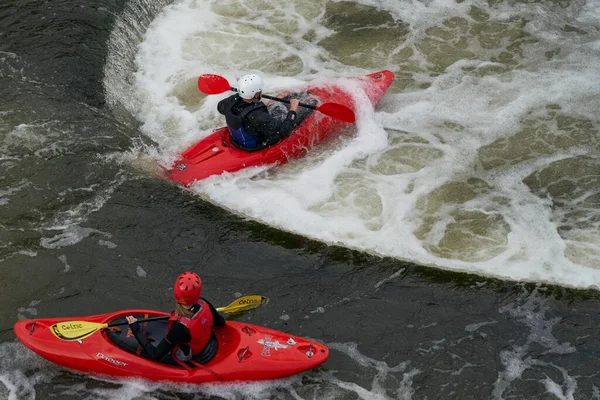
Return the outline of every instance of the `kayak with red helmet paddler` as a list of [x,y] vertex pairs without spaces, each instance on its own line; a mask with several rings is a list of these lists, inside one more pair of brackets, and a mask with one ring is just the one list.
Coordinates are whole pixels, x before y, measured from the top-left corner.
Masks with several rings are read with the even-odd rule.
[[327,360],[330,351],[324,344],[264,327],[235,321],[226,321],[219,313],[234,313],[250,310],[268,303],[268,298],[258,295],[244,296],[225,307],[216,308],[202,296],[202,282],[199,276],[192,272],[185,272],[177,278],[174,286],[175,310],[170,314],[158,311],[140,309],[124,310],[105,314],[74,318],[56,318],[21,320],[14,325],[14,331],[18,339],[29,348],[47,360],[66,368],[96,375],[189,383],[271,380],[286,377],[314,368]]

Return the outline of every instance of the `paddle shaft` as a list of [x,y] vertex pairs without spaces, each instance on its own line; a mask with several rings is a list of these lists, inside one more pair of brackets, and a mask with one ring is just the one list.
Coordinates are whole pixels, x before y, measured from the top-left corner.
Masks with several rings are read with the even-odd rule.
[[[274,100],[285,103],[289,104],[291,100],[285,100],[287,99],[280,98],[273,96],[262,94],[261,93],[261,97],[263,97],[267,99]],[[318,107],[313,105],[300,102],[299,101],[299,106],[300,106],[311,109],[317,110]],[[237,88],[231,86],[231,90],[235,92],[238,92]]]
[[[263,95],[260,96],[268,99],[273,100],[274,100],[285,103],[290,103],[290,101],[285,99],[263,94]],[[313,105],[300,102],[299,105],[300,106],[307,108],[316,110],[318,107]]]
[[[98,323],[86,321],[63,321],[53,324],[50,328],[51,332],[59,339],[68,341],[81,340],[86,338],[94,333],[106,328],[123,325],[127,325],[128,321],[105,323]],[[216,311],[224,313],[235,313],[250,310],[269,302],[269,299],[263,296],[256,295],[242,296],[227,306],[217,308]],[[142,323],[151,321],[166,320],[170,318],[170,314],[136,320]]]
[[[227,306],[217,308],[217,311],[220,312],[227,313],[239,311],[245,311],[243,310],[237,310],[235,307],[236,303],[242,300],[249,299],[256,296],[244,296],[231,304]],[[146,322],[162,320],[166,320],[170,318],[170,315],[163,316],[159,316],[142,319],[138,319],[137,322]],[[267,299],[261,296],[261,302],[250,303],[245,306],[250,309],[255,308],[261,304],[265,304],[269,301]],[[128,321],[122,322],[114,322],[107,324],[107,327],[119,326],[128,324]],[[266,303],[264,300],[266,299]],[[244,308],[244,306],[241,307]]]
[[[312,109],[331,117],[345,122],[354,123],[356,119],[354,112],[346,106],[335,103],[326,103],[319,105],[315,105],[299,102],[299,106],[306,108]],[[209,94],[219,94],[230,90],[236,92],[238,92],[237,88],[231,86],[225,78],[221,76],[213,74],[203,74],[198,79],[198,88],[202,93]],[[291,103],[291,101],[281,98],[262,94],[262,97],[273,100],[285,103]]]
[[[165,316],[161,316],[153,317],[142,319],[138,319],[137,322],[141,322],[139,323],[146,322],[162,320],[166,320],[170,318],[170,314]],[[107,325],[107,327],[119,326],[129,324],[127,323],[129,322],[126,321],[122,322],[113,322]],[[224,308],[228,308],[226,307],[222,307],[218,309],[216,310],[218,311],[225,312],[228,310],[221,310]]]
[[[170,318],[170,314],[165,316],[161,316],[153,317],[142,319],[138,319],[137,322],[147,322],[161,320],[166,320]],[[122,322],[113,322],[108,324],[107,326],[110,327],[117,326],[126,325],[129,323],[126,321]]]

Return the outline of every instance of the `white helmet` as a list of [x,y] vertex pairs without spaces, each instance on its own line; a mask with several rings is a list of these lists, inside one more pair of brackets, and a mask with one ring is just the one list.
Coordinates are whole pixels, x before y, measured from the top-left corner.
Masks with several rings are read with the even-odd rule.
[[238,91],[241,98],[246,99],[252,99],[257,93],[262,91],[264,86],[263,81],[261,77],[255,74],[248,74],[239,79],[238,84]]

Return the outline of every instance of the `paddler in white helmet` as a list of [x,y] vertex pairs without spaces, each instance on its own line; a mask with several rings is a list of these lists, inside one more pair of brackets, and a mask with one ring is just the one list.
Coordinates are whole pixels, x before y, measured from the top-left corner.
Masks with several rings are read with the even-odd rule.
[[280,119],[270,114],[268,109],[261,99],[264,83],[262,78],[255,74],[248,74],[239,79],[237,93],[219,102],[217,108],[219,112],[225,116],[227,124],[233,143],[246,150],[262,149],[278,142],[282,139],[288,137],[296,126],[297,112],[299,103],[299,99],[290,99],[290,107],[285,119]]

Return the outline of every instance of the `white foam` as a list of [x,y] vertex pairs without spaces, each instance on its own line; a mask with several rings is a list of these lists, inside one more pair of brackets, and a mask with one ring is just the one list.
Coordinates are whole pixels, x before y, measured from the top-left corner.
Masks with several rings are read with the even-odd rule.
[[285,314],[283,314],[278,318],[284,321],[288,321],[290,320],[290,316],[289,315],[284,313]]
[[99,231],[92,228],[84,228],[77,226],[69,226],[67,227],[55,227],[55,229],[64,229],[64,231],[51,237],[45,237],[40,240],[40,245],[45,248],[51,249],[55,249],[73,245],[78,243],[92,234]]
[[104,240],[98,240],[98,243],[99,245],[107,247],[111,249],[116,248],[117,246],[116,244],[110,241]]
[[465,327],[465,331],[470,332],[475,332],[480,328],[487,325],[493,324],[497,323],[494,321],[490,321],[488,322],[484,322],[472,324],[470,324]]
[[394,279],[400,277],[405,270],[405,268],[401,268],[401,269],[393,273],[393,274],[386,278],[378,282],[374,285],[375,289],[377,290],[379,289],[381,285]]
[[107,183],[107,187],[98,187],[98,185],[93,185],[89,187],[75,188],[68,189],[60,193],[58,197],[69,198],[72,191],[83,191],[93,193],[90,198],[75,204],[66,210],[62,210],[54,215],[54,218],[45,224],[40,230],[46,234],[49,232],[61,231],[51,237],[44,236],[40,241],[41,246],[46,248],[53,249],[60,248],[73,245],[94,234],[98,234],[108,238],[112,237],[110,233],[100,231],[96,229],[82,227],[78,224],[85,222],[90,214],[99,210],[108,200],[116,188],[125,181],[124,175],[119,175],[112,181]]
[[146,271],[140,266],[137,266],[136,269],[136,275],[140,277],[145,278],[147,275]]
[[37,255],[37,251],[29,250],[21,250],[17,252],[19,254],[31,257],[36,257]]
[[65,273],[70,271],[71,270],[71,266],[68,264],[66,255],[59,255],[59,260],[63,263],[65,267],[63,271]]
[[[372,376],[371,386],[370,390],[361,386],[354,382],[347,382],[335,376],[335,371],[329,372],[327,381],[342,389],[347,394],[357,395],[360,399],[379,399],[383,400],[396,399],[411,399],[415,391],[412,385],[412,381],[415,376],[422,372],[416,368],[410,367],[408,361],[399,363],[394,366],[389,366],[386,362],[373,359],[363,354],[359,351],[356,343],[329,343],[328,347],[344,354],[350,358],[352,363],[356,363],[362,367],[361,376],[366,377]],[[341,395],[338,392],[333,398]],[[391,379],[392,385],[387,381]],[[394,393],[393,397],[390,393]]]
[[578,383],[575,378],[570,376],[566,369],[544,361],[539,357],[534,356],[530,350],[533,344],[545,350],[544,353],[567,354],[576,352],[576,348],[568,342],[561,343],[552,335],[552,327],[562,319],[559,317],[548,319],[545,314],[550,308],[546,303],[546,298],[534,292],[521,300],[507,305],[500,308],[500,312],[508,314],[526,326],[530,330],[529,334],[524,342],[512,344],[511,348],[500,352],[500,358],[505,369],[499,372],[498,377],[494,385],[493,397],[498,399],[503,398],[503,394],[512,384],[516,380],[520,378],[527,369],[550,368],[558,369],[563,377],[564,383],[558,384],[548,377],[544,382],[548,391],[563,399],[572,399]]
[[[21,307],[16,311],[18,311],[17,316],[19,320],[29,319],[33,317],[37,316],[37,309],[34,307],[42,301],[40,300],[33,300],[29,303],[28,307]],[[27,314],[29,315],[24,315]]]
[[8,400],[32,400],[36,399],[35,385],[44,382],[49,382],[52,377],[56,375],[57,369],[51,366],[51,364],[39,357],[19,343],[13,342],[5,342],[0,344],[0,383],[4,385],[8,392]]
[[2,206],[7,205],[10,201],[9,196],[10,196],[20,191],[30,185],[30,183],[24,180],[23,179],[20,183],[15,186],[8,188],[5,190],[0,190],[0,206]]

